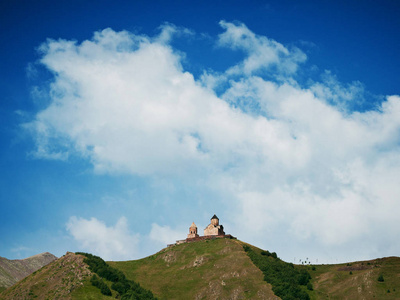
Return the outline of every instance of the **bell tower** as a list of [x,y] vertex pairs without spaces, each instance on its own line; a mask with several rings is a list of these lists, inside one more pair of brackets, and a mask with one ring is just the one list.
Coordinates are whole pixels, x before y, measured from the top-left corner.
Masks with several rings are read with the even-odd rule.
[[189,235],[188,233],[187,238],[192,238],[199,237],[198,233],[196,232],[198,232],[197,227],[194,222],[193,222],[189,229]]

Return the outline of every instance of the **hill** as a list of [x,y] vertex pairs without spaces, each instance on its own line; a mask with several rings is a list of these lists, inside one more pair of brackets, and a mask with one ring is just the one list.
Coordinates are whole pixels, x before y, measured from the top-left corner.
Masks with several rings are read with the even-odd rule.
[[89,270],[87,265],[83,261],[84,257],[73,253],[67,253],[67,254],[34,272],[0,294],[0,299],[71,299],[71,292],[76,289],[82,286],[84,281],[92,274]]
[[[168,247],[153,255],[139,260],[107,263],[113,270],[132,282],[140,283],[143,288],[151,290],[158,299],[281,299],[273,293],[280,293],[282,299],[297,299],[285,294],[285,290],[298,290],[300,295],[315,299],[400,299],[400,257],[392,257],[354,263],[330,265],[315,265],[299,266],[283,262],[274,254],[234,239],[213,239],[181,244]],[[113,299],[138,299],[129,297],[121,297],[112,287],[113,283],[105,278],[101,279],[111,290],[111,297],[101,294],[100,289],[93,286],[90,282],[94,275],[83,255],[68,253],[32,274],[0,294],[0,299]],[[290,286],[289,282],[299,282],[300,284]]]
[[123,273],[111,267],[99,257],[84,253],[73,253],[67,252],[67,254],[38,270],[4,291],[0,293],[0,299],[4,300],[19,299],[76,299],[90,299],[94,300],[113,299],[137,299],[136,295],[145,296],[138,299],[142,299],[154,299],[150,291],[144,289],[138,284],[125,278]]
[[28,258],[16,260],[9,260],[0,256],[0,290],[11,286],[22,279],[27,276],[51,262],[58,258],[52,254],[47,252],[32,256]]
[[363,261],[344,264],[328,265],[320,265],[314,266],[315,271],[310,271],[314,288],[313,295],[313,299],[400,299],[400,257],[388,257],[367,261]]
[[[267,284],[264,280],[264,276],[249,258],[243,247],[249,247],[260,257],[267,252],[258,248],[236,240],[221,239],[176,245],[162,250],[156,254],[140,260],[121,262],[110,262],[111,265],[123,271],[129,278],[137,281],[145,287],[153,291],[155,295],[161,299],[280,299],[272,292],[271,280]],[[400,257],[389,257],[369,261],[330,265],[292,266],[296,269],[307,268],[310,278],[310,290],[304,287],[300,287],[309,294],[310,299],[400,299]],[[276,265],[271,265],[272,268],[281,268]],[[381,274],[384,281],[378,281]]]
[[262,272],[252,263],[244,250],[241,241],[227,239],[215,239],[181,244],[166,248],[156,254],[140,260],[121,262],[109,262],[110,265],[124,272],[128,278],[137,281],[144,287],[151,290],[159,299],[279,299],[272,291],[271,285],[264,281]]

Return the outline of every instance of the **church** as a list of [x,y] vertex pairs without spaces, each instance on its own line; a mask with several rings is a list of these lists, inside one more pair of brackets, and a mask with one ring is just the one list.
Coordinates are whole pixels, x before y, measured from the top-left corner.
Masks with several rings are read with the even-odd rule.
[[234,238],[230,235],[225,234],[223,226],[219,224],[219,218],[214,214],[209,225],[204,229],[204,236],[199,236],[198,231],[198,229],[195,223],[193,222],[189,228],[189,233],[187,237],[186,241],[191,241],[205,239],[215,237],[223,237]]
[[193,221],[189,228],[189,232],[186,239],[182,240],[177,240],[175,244],[169,244],[168,247],[184,243],[205,240],[209,239],[222,238],[236,239],[237,238],[229,234],[225,234],[223,226],[219,224],[219,218],[214,214],[212,218],[211,219],[210,223],[204,230],[204,235],[202,236],[201,237],[198,233],[198,229],[195,223]]
[[225,233],[222,225],[219,225],[219,218],[214,214],[215,215],[211,218],[211,222],[204,230],[204,236],[216,236],[225,235]]

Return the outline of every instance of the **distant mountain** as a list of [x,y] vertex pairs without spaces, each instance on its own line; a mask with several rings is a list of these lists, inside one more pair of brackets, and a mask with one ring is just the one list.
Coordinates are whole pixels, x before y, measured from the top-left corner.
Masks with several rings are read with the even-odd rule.
[[[67,299],[71,299],[71,292],[83,286],[83,282],[92,275],[87,265],[83,262],[84,258],[83,256],[72,253],[67,253],[67,254],[58,259],[54,260],[50,263],[28,276],[11,287],[0,293],[0,299]],[[102,299],[100,297],[92,299]]]
[[38,254],[25,259],[11,260],[1,257],[0,258],[0,288],[5,288],[11,286],[25,277],[36,271],[51,262],[58,258],[50,253],[46,252],[44,253]]
[[[149,299],[128,295],[120,296],[117,290],[123,290],[122,284],[116,289],[115,278],[106,280],[119,272],[128,280],[134,281],[144,288],[150,290],[159,299],[313,299],[400,299],[400,257],[392,257],[352,263],[332,265],[294,265],[280,260],[277,255],[234,239],[211,239],[170,246],[146,258],[132,261],[108,262],[106,267],[98,268],[103,275],[95,274],[90,270],[84,255],[68,253],[17,283],[0,294],[0,299],[116,299]],[[101,292],[98,282],[108,287],[108,296]],[[115,269],[110,274],[109,266]],[[93,286],[94,278],[98,287]]]

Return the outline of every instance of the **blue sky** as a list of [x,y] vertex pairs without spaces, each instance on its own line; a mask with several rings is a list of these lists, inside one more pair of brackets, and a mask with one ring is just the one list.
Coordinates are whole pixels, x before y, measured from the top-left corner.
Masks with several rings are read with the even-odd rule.
[[213,214],[217,214],[226,231],[242,240],[272,251],[288,262],[308,258],[313,262],[331,263],[396,255],[400,252],[398,213],[400,206],[400,93],[399,88],[400,4],[395,1],[208,1],[64,1],[3,1],[0,5],[0,166],[0,257],[21,258],[47,251],[59,256],[68,251],[88,251],[112,260],[135,259],[154,253],[175,240],[185,237],[193,220],[202,232]]

